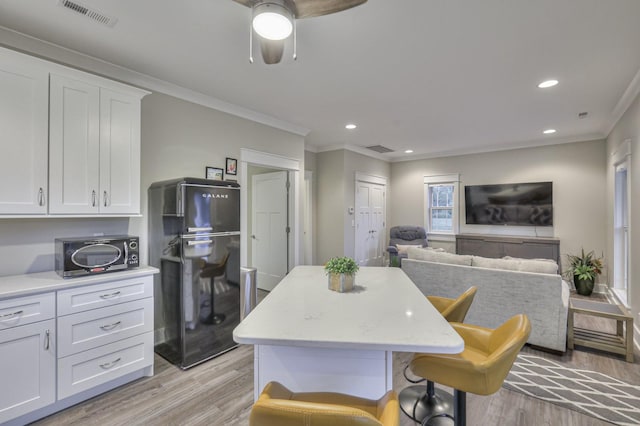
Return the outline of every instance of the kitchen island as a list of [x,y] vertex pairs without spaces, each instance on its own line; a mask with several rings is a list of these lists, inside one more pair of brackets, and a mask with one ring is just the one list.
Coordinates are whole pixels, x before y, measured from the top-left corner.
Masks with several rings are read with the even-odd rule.
[[378,398],[392,388],[392,351],[440,353],[461,353],[465,343],[400,268],[362,267],[356,277],[355,287],[352,292],[340,293],[329,290],[323,266],[297,266],[277,286],[240,324],[233,332],[236,343],[255,345],[254,360],[254,395],[255,399],[269,381],[276,380],[294,391],[329,391],[346,393],[367,398]]

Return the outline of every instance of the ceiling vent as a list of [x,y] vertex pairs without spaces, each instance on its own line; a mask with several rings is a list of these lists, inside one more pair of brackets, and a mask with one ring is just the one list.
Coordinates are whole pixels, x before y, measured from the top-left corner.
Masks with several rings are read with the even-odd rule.
[[366,148],[371,150],[382,154],[386,153],[393,152],[393,150],[384,146],[380,145],[372,145],[374,146],[370,146],[366,147]]
[[113,27],[117,22],[117,18],[109,16],[96,10],[83,5],[77,2],[68,0],[60,0],[59,4],[69,10],[74,12],[85,16],[91,19],[109,27]]

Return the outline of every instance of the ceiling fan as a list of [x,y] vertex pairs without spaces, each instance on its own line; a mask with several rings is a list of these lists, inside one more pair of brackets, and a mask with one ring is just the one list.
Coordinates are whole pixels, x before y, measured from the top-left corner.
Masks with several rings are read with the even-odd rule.
[[254,30],[259,37],[262,56],[265,64],[275,64],[281,61],[284,52],[285,42],[293,32],[294,60],[296,56],[296,35],[295,20],[300,19],[321,16],[339,12],[365,3],[368,0],[233,0],[252,9],[252,18],[250,40],[250,61],[253,62],[252,50],[253,36]]

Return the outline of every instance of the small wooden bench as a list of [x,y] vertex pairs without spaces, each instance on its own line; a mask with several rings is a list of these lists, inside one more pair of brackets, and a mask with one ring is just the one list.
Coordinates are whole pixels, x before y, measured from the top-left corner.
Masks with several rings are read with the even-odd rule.
[[[568,317],[568,348],[573,350],[575,345],[578,345],[625,355],[627,362],[633,362],[633,316],[622,306],[614,304],[570,298]],[[574,326],[574,314],[577,313],[601,317],[616,320],[616,334],[609,333],[585,329]]]

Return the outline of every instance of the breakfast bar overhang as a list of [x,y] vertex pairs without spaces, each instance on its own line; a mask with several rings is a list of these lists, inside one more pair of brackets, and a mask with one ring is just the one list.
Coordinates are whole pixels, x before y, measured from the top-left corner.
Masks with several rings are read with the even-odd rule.
[[366,398],[378,398],[392,388],[392,352],[461,353],[464,347],[463,340],[432,305],[401,269],[385,267],[360,267],[353,292],[340,293],[329,290],[323,266],[297,266],[277,286],[235,329],[233,335],[237,343],[254,345],[254,395],[255,399],[270,380],[278,381],[293,391],[326,391],[346,393]]

